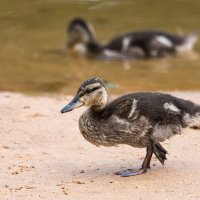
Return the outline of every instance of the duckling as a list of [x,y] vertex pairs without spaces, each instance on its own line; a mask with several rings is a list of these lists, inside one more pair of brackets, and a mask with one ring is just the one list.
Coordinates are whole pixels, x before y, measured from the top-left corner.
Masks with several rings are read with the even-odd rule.
[[79,129],[84,138],[91,143],[97,146],[113,146],[121,144],[126,144],[133,147],[146,148],[146,156],[140,169],[136,170],[130,169],[119,172],[117,174],[125,177],[138,175],[146,172],[150,167],[150,163],[153,153],[163,165],[166,159],[167,151],[162,147],[160,143],[173,136],[182,133],[183,129],[187,127],[194,128],[200,128],[200,106],[190,101],[181,99],[168,94],[145,92],[126,94],[108,103],[108,94],[103,81],[99,78],[92,78],[82,83],[75,96],[70,103],[61,110],[61,113],[69,112],[82,106],[87,106],[88,108],[81,116],[79,120]]
[[125,33],[121,35],[114,37],[111,41],[104,45],[97,42],[94,29],[92,25],[81,18],[74,18],[70,23],[67,29],[68,39],[67,48],[72,49],[79,52],[84,55],[100,59],[140,59],[154,57],[163,57],[165,56],[188,51],[191,51],[194,45],[198,38],[197,39],[198,32],[187,35],[181,36],[169,33],[163,31],[151,30],[145,30]]

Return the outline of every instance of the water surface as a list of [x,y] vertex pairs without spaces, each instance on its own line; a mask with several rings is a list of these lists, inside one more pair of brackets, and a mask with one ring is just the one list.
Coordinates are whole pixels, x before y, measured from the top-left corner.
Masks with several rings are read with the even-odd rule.
[[114,62],[89,60],[73,55],[67,53],[64,48],[66,40],[66,25],[73,17],[78,16],[84,17],[92,23],[95,27],[98,39],[103,42],[107,41],[116,35],[124,32],[141,29],[156,29],[168,31],[180,34],[187,33],[200,29],[200,1],[192,0],[176,0],[164,1],[156,0],[152,1],[144,0],[126,0],[122,1],[112,0],[108,1],[100,0],[81,1],[59,0],[15,0],[2,1],[0,8],[0,90],[4,90],[31,93],[48,93],[61,92],[69,94],[75,93],[75,91],[82,81],[92,76],[99,76],[109,83],[113,83],[111,93],[118,93],[143,90],[147,91],[158,90],[200,90],[200,41],[195,47],[195,53],[162,59],[155,59],[142,61],[138,61]]

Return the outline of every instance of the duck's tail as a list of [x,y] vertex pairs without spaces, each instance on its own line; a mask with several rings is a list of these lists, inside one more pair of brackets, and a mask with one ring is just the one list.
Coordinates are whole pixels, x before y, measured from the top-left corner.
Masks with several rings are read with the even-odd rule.
[[200,129],[200,106],[197,105],[197,107],[196,105],[192,113],[190,114],[186,113],[183,118],[186,124],[189,128],[198,129]]
[[154,143],[153,146],[153,151],[155,155],[161,163],[163,166],[166,159],[167,160],[166,156],[167,152],[160,144],[161,143]]
[[182,44],[177,46],[176,48],[177,52],[181,52],[179,53],[191,51],[193,49],[194,45],[197,41],[200,34],[200,31],[194,31],[194,32],[186,36],[185,35],[184,42]]

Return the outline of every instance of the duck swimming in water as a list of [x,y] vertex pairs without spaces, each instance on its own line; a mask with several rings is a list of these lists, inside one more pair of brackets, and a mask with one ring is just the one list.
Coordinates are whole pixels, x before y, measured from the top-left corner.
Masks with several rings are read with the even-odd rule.
[[68,38],[67,47],[68,49],[72,49],[79,52],[84,55],[94,58],[101,59],[137,59],[153,57],[162,57],[181,52],[191,51],[194,45],[197,40],[197,33],[189,34],[191,35],[181,36],[161,31],[151,30],[130,32],[114,37],[111,41],[104,45],[100,44],[96,39],[94,29],[91,24],[90,24],[81,18],[76,18],[72,20],[67,29]]
[[200,106],[192,102],[175,97],[168,94],[143,92],[139,93],[133,93],[122,96],[109,103],[108,102],[108,94],[102,80],[98,78],[92,78],[82,83],[75,96],[71,102],[61,110],[61,113],[69,112],[76,108],[83,106],[90,107],[81,116],[79,120],[79,129],[85,139],[97,146],[103,145],[104,146],[113,146],[121,144],[126,144],[133,147],[146,148],[147,152],[141,168],[139,170],[135,171],[131,169],[116,173],[124,177],[138,175],[143,173],[150,169],[150,163],[153,153],[163,165],[166,158],[167,151],[159,144],[177,134],[180,134],[184,128],[188,127],[193,128],[200,128]]

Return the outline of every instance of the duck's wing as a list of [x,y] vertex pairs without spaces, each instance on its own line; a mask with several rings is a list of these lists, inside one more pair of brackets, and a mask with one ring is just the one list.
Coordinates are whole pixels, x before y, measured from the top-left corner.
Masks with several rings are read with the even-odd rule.
[[115,100],[109,104],[107,109],[108,113],[116,114],[119,118],[130,120],[138,119],[137,118],[142,116],[148,119],[151,123],[156,124],[178,124],[182,126],[186,126],[185,117],[188,115],[192,117],[200,113],[200,106],[190,101],[185,100],[172,96],[168,94],[158,93],[151,93],[146,92],[142,93],[136,93],[125,95]]
[[168,94],[156,93],[132,93],[118,98],[110,103],[102,114],[101,119],[107,122],[105,128],[109,138],[111,134],[112,136],[122,143],[131,144],[129,145],[141,147],[146,145],[151,141],[157,142],[161,142],[168,138],[169,138],[176,134],[180,134],[182,129],[188,126],[191,127],[200,128],[200,106],[189,101],[185,100],[172,96]]
[[168,33],[166,32],[150,30],[145,30],[143,31],[137,31],[123,34],[114,38],[106,45],[105,44],[105,49],[110,51],[119,52],[123,53],[130,56],[131,55],[140,58],[142,58],[146,56],[149,57],[149,56],[153,57],[158,56],[165,56],[165,55],[174,53],[177,49],[176,48],[186,43],[186,37]]
[[173,34],[161,31],[150,31],[146,30],[148,31],[142,31],[134,32],[130,34],[128,34],[132,36],[132,41],[130,44],[130,49],[132,45],[133,46],[140,46],[148,56],[163,56],[174,53],[179,52],[183,52],[190,51],[192,50],[194,45],[198,39],[199,32],[195,32],[191,34],[187,35],[181,35]]
[[180,134],[182,129],[186,127],[196,128],[200,128],[200,106],[189,101],[178,98],[167,94],[157,93],[136,93],[123,96],[110,103],[107,110],[108,112],[107,114],[108,118],[115,119],[112,121],[117,123],[112,125],[112,130],[118,134],[116,135],[124,134],[130,136],[132,133],[136,138],[135,145],[140,143],[140,145],[144,144],[149,141],[149,137],[151,137],[151,140],[155,142],[161,142],[168,138],[169,138],[176,134]]
[[125,34],[117,36],[118,37],[113,38],[110,42],[105,45],[104,46],[104,52],[111,55],[114,54],[116,55],[117,54],[121,56],[122,58],[127,59],[138,59],[143,58],[146,56],[143,48],[141,44],[139,45],[134,42],[136,42],[135,33],[125,33]]

